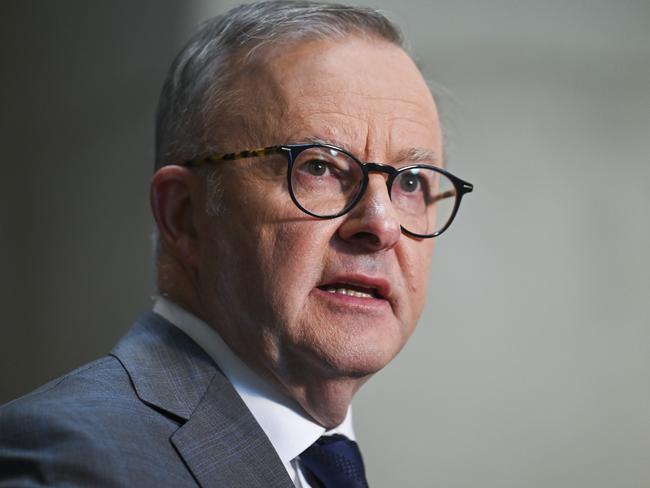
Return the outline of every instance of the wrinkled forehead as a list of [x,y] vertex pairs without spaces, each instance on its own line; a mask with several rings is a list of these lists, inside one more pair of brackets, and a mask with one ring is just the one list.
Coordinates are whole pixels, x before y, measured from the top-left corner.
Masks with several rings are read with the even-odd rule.
[[362,157],[387,158],[396,151],[403,151],[405,146],[430,149],[441,154],[441,137],[437,108],[428,87],[415,63],[400,47],[382,40],[363,38],[351,38],[340,41],[315,41],[302,43],[268,57],[249,71],[249,75],[241,79],[246,95],[242,109],[249,114],[255,114],[257,129],[263,133],[264,144],[300,142],[314,138],[335,142]]

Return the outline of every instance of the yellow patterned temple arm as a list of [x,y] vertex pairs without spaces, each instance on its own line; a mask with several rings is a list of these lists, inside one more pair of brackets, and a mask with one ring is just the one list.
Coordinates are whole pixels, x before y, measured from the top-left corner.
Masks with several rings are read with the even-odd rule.
[[220,161],[228,161],[254,157],[258,157],[275,154],[280,154],[284,152],[283,146],[268,146],[270,147],[260,148],[233,153],[218,153],[189,160],[184,163],[185,166],[202,166],[202,165]]

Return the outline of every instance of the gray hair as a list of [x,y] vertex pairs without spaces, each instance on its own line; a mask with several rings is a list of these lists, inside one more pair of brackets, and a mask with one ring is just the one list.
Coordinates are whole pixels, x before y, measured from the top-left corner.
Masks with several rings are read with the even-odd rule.
[[379,11],[370,8],[306,1],[261,1],[236,7],[224,14],[207,20],[176,57],[167,75],[160,98],[156,118],[155,169],[170,163],[178,163],[212,150],[220,141],[212,140],[220,127],[227,126],[227,118],[236,114],[241,96],[235,88],[237,77],[246,68],[273,49],[309,40],[338,40],[354,35],[382,39],[406,50],[405,40],[397,27]]

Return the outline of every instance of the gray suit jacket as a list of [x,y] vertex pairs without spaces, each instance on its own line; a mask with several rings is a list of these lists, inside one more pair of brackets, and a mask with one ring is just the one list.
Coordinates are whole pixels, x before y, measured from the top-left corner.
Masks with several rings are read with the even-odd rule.
[[66,486],[209,487],[293,487],[292,483],[282,463],[267,437],[229,382],[208,355],[181,331],[158,315],[149,313],[142,316],[108,356],[91,363],[47,384],[26,396],[0,407],[0,487]]

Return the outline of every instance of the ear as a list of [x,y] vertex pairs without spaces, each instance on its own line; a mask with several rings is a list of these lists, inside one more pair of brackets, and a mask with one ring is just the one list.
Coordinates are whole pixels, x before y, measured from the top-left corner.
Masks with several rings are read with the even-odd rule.
[[184,264],[193,267],[199,266],[200,251],[198,211],[201,205],[201,186],[198,177],[188,168],[171,165],[159,169],[153,176],[150,188],[150,204],[160,237],[167,250]]

